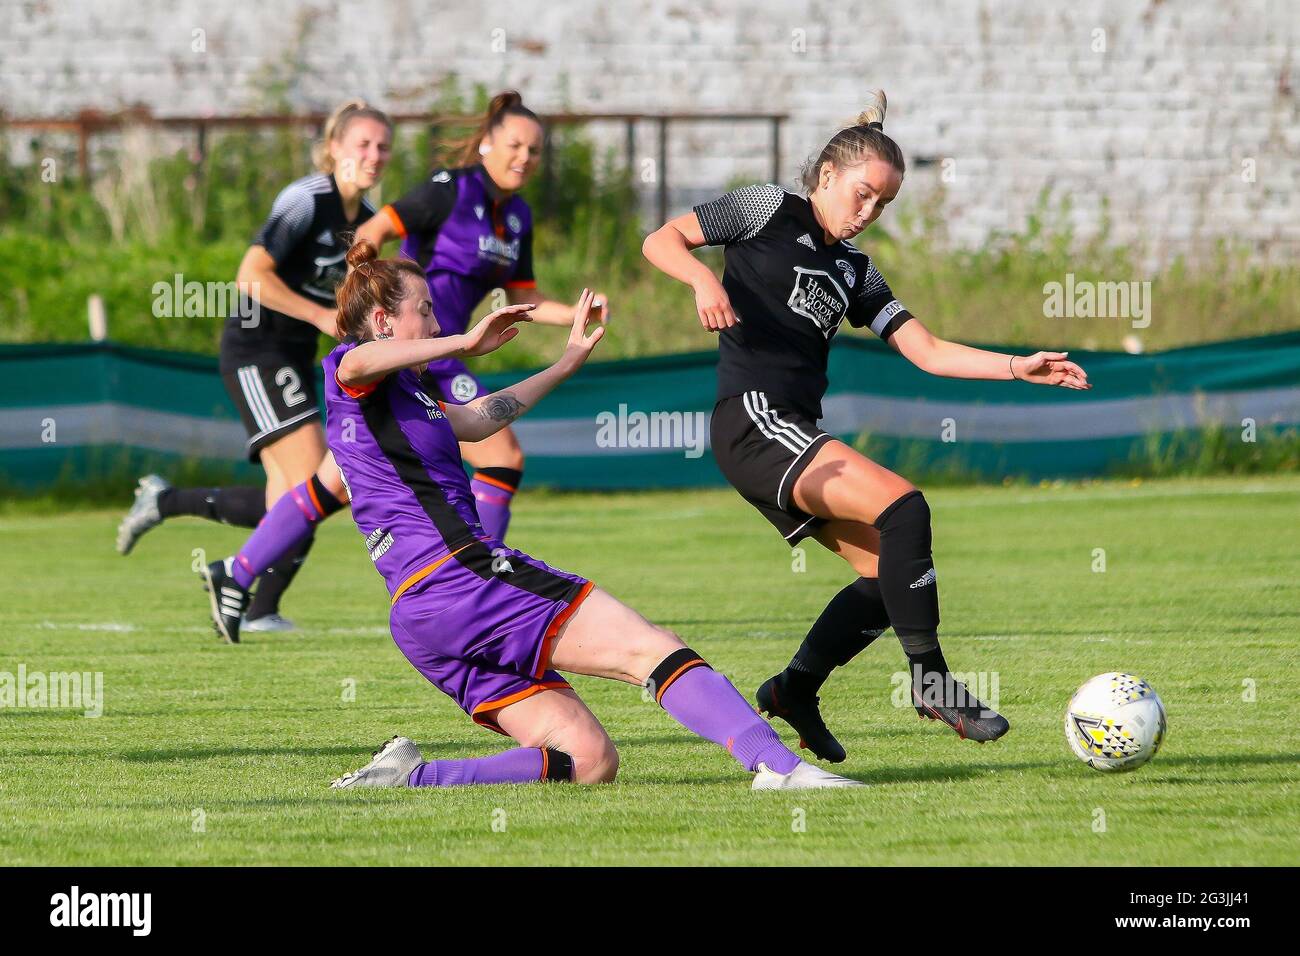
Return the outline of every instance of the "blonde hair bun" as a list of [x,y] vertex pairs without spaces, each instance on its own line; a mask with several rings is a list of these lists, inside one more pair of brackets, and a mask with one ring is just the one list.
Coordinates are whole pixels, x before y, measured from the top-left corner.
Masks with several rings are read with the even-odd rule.
[[865,126],[872,123],[877,123],[883,126],[887,110],[887,99],[883,89],[872,89],[867,92],[867,103],[859,114],[855,123],[850,125]]

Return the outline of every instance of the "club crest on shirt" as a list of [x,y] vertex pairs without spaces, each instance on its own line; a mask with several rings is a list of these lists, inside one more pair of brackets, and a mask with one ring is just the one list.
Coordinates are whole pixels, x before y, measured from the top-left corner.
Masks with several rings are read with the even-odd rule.
[[846,293],[828,272],[794,267],[795,282],[787,304],[792,311],[812,321],[828,340],[835,333],[848,311],[849,299]]
[[521,221],[517,215],[512,213],[507,216],[506,220],[508,228],[514,233],[518,233],[522,231],[522,225]]
[[450,172],[444,170],[437,173],[431,178],[431,182],[440,183],[450,182],[452,178]]
[[473,377],[462,372],[453,378],[450,387],[451,395],[460,402],[466,402],[474,398],[478,393],[478,383]]
[[845,281],[850,289],[854,288],[856,281],[856,273],[852,265],[844,259],[837,259],[836,264],[842,271]]

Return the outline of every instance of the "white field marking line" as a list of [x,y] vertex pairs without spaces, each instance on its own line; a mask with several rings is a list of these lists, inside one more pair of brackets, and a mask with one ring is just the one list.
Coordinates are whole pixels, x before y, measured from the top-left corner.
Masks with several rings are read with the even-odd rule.
[[45,620],[38,625],[41,629],[56,630],[74,629],[84,631],[133,632],[136,625],[113,622],[95,623],[82,623],[74,622],[58,623]]

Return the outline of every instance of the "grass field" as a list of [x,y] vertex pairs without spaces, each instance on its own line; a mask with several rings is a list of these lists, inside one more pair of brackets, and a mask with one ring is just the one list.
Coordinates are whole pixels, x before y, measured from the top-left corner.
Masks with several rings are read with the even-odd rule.
[[[214,640],[190,550],[233,551],[244,532],[191,519],[175,520],[152,533],[124,560],[111,551],[117,511],[44,515],[11,506],[0,515],[0,672],[102,671],[104,716],[44,708],[0,709],[0,857],[8,864],[1069,864],[1284,864],[1300,860],[1300,591],[1295,580],[1300,477],[934,490],[932,494],[947,657],[955,670],[987,672],[1013,732],[981,748],[890,703],[902,652],[889,634],[831,680],[822,696],[827,719],[851,752],[844,771],[872,785],[849,793],[753,794],[746,777],[722,751],[689,736],[631,686],[581,679],[574,683],[608,727],[623,756],[621,779],[609,787],[536,786],[338,793],[325,786],[396,731],[413,736],[430,756],[464,756],[501,749],[504,740],[474,726],[405,662],[387,635],[386,595],[346,514],[327,525],[283,608],[301,629],[228,647]],[[769,527],[730,491],[593,496],[524,493],[514,520],[511,544],[593,578],[704,653],[747,694],[786,661],[814,616],[849,575],[834,557],[810,550],[804,572]],[[1068,755],[1061,727],[1070,692],[1090,675],[1116,669],[1132,670],[1153,682],[1169,709],[1170,735],[1155,761],[1132,775],[1102,776]]]

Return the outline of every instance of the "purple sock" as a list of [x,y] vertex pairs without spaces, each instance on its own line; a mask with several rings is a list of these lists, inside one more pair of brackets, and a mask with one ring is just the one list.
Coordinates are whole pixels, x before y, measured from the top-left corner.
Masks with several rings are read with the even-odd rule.
[[664,686],[657,694],[659,703],[674,719],[693,732],[722,746],[749,771],[755,771],[760,762],[777,773],[790,773],[801,759],[784,746],[771,726],[761,718],[724,676],[713,670],[691,651],[685,650],[670,655],[651,676],[650,686]]
[[444,787],[478,784],[525,783],[547,780],[560,781],[572,779],[572,765],[567,755],[558,751],[535,748],[518,748],[487,757],[430,761],[419,766],[410,774],[409,785],[413,787],[431,786]]
[[329,513],[320,503],[309,481],[295,487],[281,497],[267,513],[237,555],[233,564],[233,577],[240,587],[248,589],[256,578],[279,559],[308,537],[316,524]]
[[510,505],[516,489],[505,482],[487,475],[480,471],[474,474],[470,485],[475,497],[480,520],[485,532],[491,537],[503,543],[510,519]]

